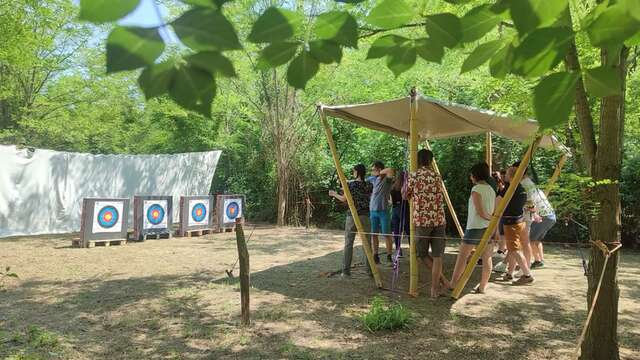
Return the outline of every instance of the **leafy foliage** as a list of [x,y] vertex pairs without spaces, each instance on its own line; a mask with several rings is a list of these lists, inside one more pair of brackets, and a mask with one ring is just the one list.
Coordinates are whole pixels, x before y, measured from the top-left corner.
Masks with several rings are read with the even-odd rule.
[[411,323],[411,314],[405,306],[399,303],[390,305],[388,305],[383,298],[376,296],[371,302],[371,306],[368,312],[360,317],[361,322],[366,329],[371,332],[375,332],[383,330],[396,330],[405,328]]

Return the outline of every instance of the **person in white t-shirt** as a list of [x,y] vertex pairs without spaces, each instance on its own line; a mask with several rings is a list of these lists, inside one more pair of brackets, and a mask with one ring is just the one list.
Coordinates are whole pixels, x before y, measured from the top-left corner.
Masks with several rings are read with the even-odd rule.
[[[495,208],[496,198],[496,191],[487,183],[487,179],[491,176],[487,163],[478,163],[471,168],[470,176],[473,186],[469,200],[468,207],[468,214],[466,228],[459,250],[451,282],[455,285],[462,274],[468,258],[471,252],[478,244],[488,226]],[[482,255],[482,272],[480,284],[474,288],[474,292],[479,293],[484,293],[486,287],[492,270],[492,258],[493,246],[488,243]]]

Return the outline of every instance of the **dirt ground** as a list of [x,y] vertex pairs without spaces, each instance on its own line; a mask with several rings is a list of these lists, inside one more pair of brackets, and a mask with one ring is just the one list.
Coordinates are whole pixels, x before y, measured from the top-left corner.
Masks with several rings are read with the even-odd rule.
[[[0,278],[0,358],[22,359],[357,359],[570,359],[586,315],[585,282],[577,250],[547,246],[547,268],[535,270],[536,284],[522,288],[492,282],[485,295],[466,294],[456,303],[446,297],[432,300],[427,297],[428,277],[421,273],[421,297],[407,297],[408,259],[401,262],[400,293],[377,290],[362,268],[356,268],[351,279],[320,277],[322,272],[339,269],[343,237],[340,231],[256,227],[249,241],[252,290],[251,295],[252,327],[239,327],[239,285],[225,274],[237,258],[234,233],[228,233],[192,238],[177,238],[86,249],[71,248],[71,235],[0,239],[0,267],[9,266],[20,278]],[[624,252],[619,275],[621,292],[619,326],[621,352],[624,359],[640,359],[640,254]],[[367,310],[369,300],[377,294],[405,305],[412,311],[414,320],[409,328],[394,332],[370,333],[361,326],[358,316]],[[450,277],[456,251],[454,243],[447,248],[445,269]],[[381,267],[386,285],[390,283],[391,268],[383,262]],[[469,288],[477,282],[479,271],[477,267]],[[254,226],[248,225],[245,231],[248,237]]]

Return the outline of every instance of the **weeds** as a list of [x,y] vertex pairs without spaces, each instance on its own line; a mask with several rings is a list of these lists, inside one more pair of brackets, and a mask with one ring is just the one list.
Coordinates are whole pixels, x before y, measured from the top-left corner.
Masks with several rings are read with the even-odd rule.
[[370,332],[374,332],[382,330],[394,330],[407,327],[411,321],[411,314],[406,307],[399,303],[388,305],[383,298],[377,296],[372,299],[371,306],[368,312],[360,317],[360,320],[365,328]]

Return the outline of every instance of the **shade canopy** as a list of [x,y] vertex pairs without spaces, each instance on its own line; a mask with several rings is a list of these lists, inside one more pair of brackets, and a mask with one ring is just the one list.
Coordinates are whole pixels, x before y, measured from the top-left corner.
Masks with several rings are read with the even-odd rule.
[[[446,102],[419,95],[416,120],[418,135],[423,140],[448,138],[483,134],[490,132],[511,139],[522,142],[532,141],[539,128],[539,123],[534,120],[520,120],[488,110],[480,109],[458,104]],[[410,96],[402,98],[383,102],[351,105],[330,106],[320,105],[321,109],[328,115],[346,120],[368,128],[404,137],[409,137]],[[569,151],[554,135],[544,135],[541,141],[540,146],[550,149],[557,149],[569,155]]]

